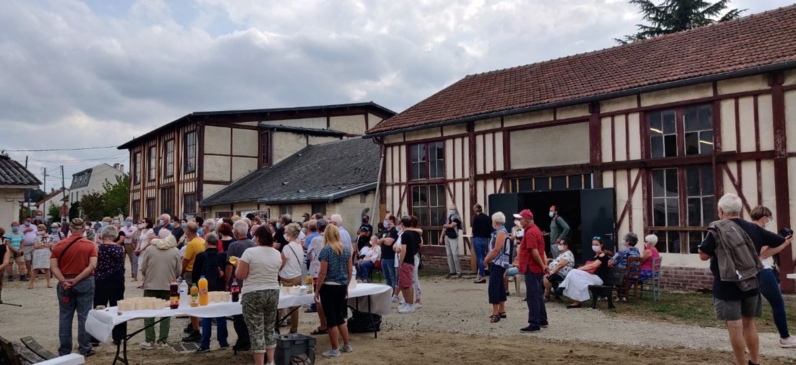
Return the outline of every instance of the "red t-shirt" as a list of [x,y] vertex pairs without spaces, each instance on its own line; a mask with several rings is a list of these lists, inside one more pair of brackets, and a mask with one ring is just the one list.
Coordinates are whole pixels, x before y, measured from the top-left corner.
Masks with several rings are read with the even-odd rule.
[[59,259],[59,268],[64,276],[75,276],[80,274],[85,268],[89,266],[89,259],[92,257],[96,258],[98,251],[96,245],[87,239],[82,237],[78,239],[64,255],[61,254],[66,248],[76,238],[73,236],[69,236],[56,244],[53,248],[51,258]]
[[543,263],[546,262],[545,245],[543,235],[540,229],[535,224],[526,229],[519,248],[518,256],[519,272],[524,274],[529,267],[532,274],[540,274],[544,273],[544,268],[536,263],[532,255],[532,250],[537,249]]

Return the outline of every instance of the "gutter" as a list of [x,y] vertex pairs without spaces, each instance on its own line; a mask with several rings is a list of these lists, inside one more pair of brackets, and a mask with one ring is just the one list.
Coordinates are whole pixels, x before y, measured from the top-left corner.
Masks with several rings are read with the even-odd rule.
[[779,71],[796,68],[796,60],[787,62],[716,74],[644,86],[569,100],[500,111],[425,124],[363,135],[362,138],[382,137],[388,135],[445,126],[472,122],[480,120],[496,118],[537,111],[583,104],[651,92],[723,80],[728,79]]
[[292,204],[332,202],[339,199],[344,198],[359,193],[375,189],[378,183],[374,182],[339,191],[334,193],[321,196],[301,198],[302,199],[280,199],[264,198],[248,200],[248,199],[223,201],[219,202],[200,203],[200,206],[204,207],[211,206],[253,202],[263,204],[283,204],[288,203]]

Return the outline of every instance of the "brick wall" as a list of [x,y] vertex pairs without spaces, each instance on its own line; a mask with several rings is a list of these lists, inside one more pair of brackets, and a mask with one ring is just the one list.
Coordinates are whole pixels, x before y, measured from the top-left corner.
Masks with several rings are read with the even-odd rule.
[[684,291],[711,290],[713,281],[713,277],[709,269],[705,268],[666,267],[662,268],[661,286],[663,290],[671,291],[675,290]]
[[[450,272],[448,266],[447,257],[438,255],[424,254],[422,257],[422,271],[427,273],[440,274],[446,274]],[[459,259],[463,273],[472,273],[470,269],[470,256],[460,256]]]

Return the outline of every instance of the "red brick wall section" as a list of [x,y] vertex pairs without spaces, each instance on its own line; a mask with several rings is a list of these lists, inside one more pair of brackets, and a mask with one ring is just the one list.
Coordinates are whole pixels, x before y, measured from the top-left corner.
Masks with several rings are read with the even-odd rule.
[[[450,272],[446,256],[432,255],[427,254],[422,256],[421,260],[422,262],[422,271],[426,273],[441,274],[446,274]],[[470,257],[460,255],[459,259],[461,267],[463,273],[468,274],[466,273],[474,274],[470,269]]]
[[673,291],[686,291],[711,290],[713,281],[713,277],[709,269],[705,268],[666,267],[662,267],[662,271],[661,284],[662,290]]

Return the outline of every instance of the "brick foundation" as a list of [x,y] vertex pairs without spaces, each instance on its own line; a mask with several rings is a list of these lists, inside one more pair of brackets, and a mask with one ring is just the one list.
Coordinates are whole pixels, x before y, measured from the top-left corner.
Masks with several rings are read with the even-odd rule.
[[[438,274],[445,274],[449,273],[449,269],[447,259],[447,257],[438,255],[424,254],[422,257],[422,271],[427,273]],[[470,256],[459,256],[459,259],[461,267],[463,273],[473,273],[470,269]]]
[[696,268],[674,267],[662,267],[661,286],[663,290],[674,291],[672,290],[685,291],[711,290],[713,281],[713,276],[708,268]]

